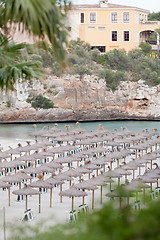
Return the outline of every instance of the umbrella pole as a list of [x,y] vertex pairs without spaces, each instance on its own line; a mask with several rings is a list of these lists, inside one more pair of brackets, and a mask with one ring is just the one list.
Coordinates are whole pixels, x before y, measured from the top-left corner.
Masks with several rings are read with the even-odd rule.
[[70,180],[70,188],[72,184],[72,180]]
[[151,170],[152,168],[152,159],[151,161]]
[[102,203],[102,184],[101,186],[101,205]]
[[[60,184],[60,191],[62,191],[62,184]],[[62,196],[60,196],[60,201],[62,204]]]
[[117,159],[117,167],[119,167],[119,159]]
[[152,183],[150,183],[151,189],[151,193],[152,191]]
[[6,167],[5,169],[5,177],[6,175]]
[[159,187],[158,184],[158,178],[157,181],[157,189]]
[[143,202],[145,205],[145,189],[144,187],[143,196]]
[[98,175],[98,168],[97,170],[97,177]]
[[19,189],[21,189],[21,182],[19,182]]
[[50,188],[50,208],[52,208],[52,188]]
[[133,170],[133,180],[135,177],[135,170]]
[[8,191],[9,203],[9,208],[10,206],[10,188],[9,186]]
[[35,161],[35,169],[36,167],[36,159]]
[[111,171],[112,169],[112,162],[111,160],[110,165]]
[[39,194],[39,214],[41,211],[41,194]]
[[[110,193],[112,188],[111,187],[111,181],[110,184]],[[111,177],[110,178],[111,180]]]
[[72,212],[74,208],[74,197],[72,195]]
[[79,167],[79,159],[77,162],[77,167]]
[[139,177],[141,174],[141,167],[139,167]]
[[105,163],[104,165],[104,173],[105,171]]
[[94,189],[92,192],[92,209],[94,209]]
[[120,186],[120,177],[118,177],[118,186]]
[[119,198],[120,204],[120,210],[122,207],[122,198],[121,197]]
[[27,210],[27,198],[28,196],[26,194],[26,212]]
[[137,148],[136,150],[136,159],[137,157]]
[[138,192],[136,192],[136,201],[138,201]]

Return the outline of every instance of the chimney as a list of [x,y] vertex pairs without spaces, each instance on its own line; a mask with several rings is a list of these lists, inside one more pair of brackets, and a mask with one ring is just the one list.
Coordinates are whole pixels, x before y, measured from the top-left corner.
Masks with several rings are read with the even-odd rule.
[[100,8],[107,8],[108,6],[108,0],[100,0]]

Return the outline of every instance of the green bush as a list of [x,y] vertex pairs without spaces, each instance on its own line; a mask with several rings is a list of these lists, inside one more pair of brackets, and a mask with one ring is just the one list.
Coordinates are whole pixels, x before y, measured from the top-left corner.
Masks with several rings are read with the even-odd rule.
[[32,227],[32,229],[24,225],[24,229],[20,229],[19,235],[18,233],[16,238],[12,233],[12,240],[16,240],[21,239],[21,235],[25,236],[25,232],[27,233],[32,231],[37,233],[35,237],[28,237],[22,239],[29,240],[35,239],[40,240],[52,240],[50,239],[58,240],[62,239],[63,240],[101,240],[159,240],[160,238],[160,206],[159,208],[160,200],[151,202],[146,208],[135,211],[133,209],[126,207],[121,208],[123,209],[115,209],[111,203],[107,203],[100,209],[91,212],[85,215],[79,215],[79,219],[76,223],[64,224],[59,225],[51,227],[47,232],[42,232],[40,228]]
[[147,55],[151,52],[152,48],[152,46],[147,42],[143,42],[138,46],[141,48],[145,55]]
[[106,82],[106,86],[112,90],[113,91],[117,90],[118,86],[120,81],[123,81],[127,79],[125,73],[121,71],[114,72],[109,70],[101,70],[99,74],[101,78],[105,78]]
[[9,101],[6,102],[8,108],[11,108],[11,102]]
[[32,107],[36,109],[39,108],[47,109],[52,108],[53,108],[54,105],[53,102],[45,97],[44,97],[40,94],[36,96],[32,95],[30,95],[27,100],[28,103],[31,103]]
[[112,69],[123,70],[127,70],[131,67],[130,63],[130,59],[126,53],[125,50],[121,49],[121,50],[114,49],[114,50],[107,52],[105,56],[106,62]]

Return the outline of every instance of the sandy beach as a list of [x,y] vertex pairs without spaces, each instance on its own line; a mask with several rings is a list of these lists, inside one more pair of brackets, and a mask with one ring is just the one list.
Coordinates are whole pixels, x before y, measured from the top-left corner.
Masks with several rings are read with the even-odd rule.
[[[7,240],[9,235],[13,232],[12,227],[15,226],[27,226],[25,225],[34,226],[42,221],[44,225],[40,230],[46,230],[46,226],[52,226],[58,223],[62,223],[69,222],[69,213],[71,210],[71,198],[63,197],[63,201],[64,202],[60,203],[60,196],[59,198],[60,186],[53,188],[53,196],[52,209],[49,205],[50,193],[50,189],[46,192],[41,194],[41,213],[39,213],[39,196],[34,196],[28,197],[28,207],[33,211],[33,215],[34,219],[29,222],[22,222],[22,218],[24,217],[25,205],[25,198],[21,201],[17,201],[17,196],[12,194],[13,191],[18,189],[17,183],[16,185],[11,187],[11,207],[8,206],[8,191],[0,189],[0,195],[1,215],[0,213],[1,219],[1,223],[0,240],[3,239],[3,223],[2,219],[3,215],[2,212],[2,208],[5,207],[6,230]],[[8,149],[8,145],[15,149],[18,145],[19,142],[25,147],[27,139],[19,140],[1,139],[0,143],[4,151]],[[100,207],[100,187],[95,193],[95,206],[96,208]],[[91,210],[91,200],[92,196],[91,191],[87,191],[88,196],[85,198],[85,202]],[[82,198],[75,198],[75,209],[78,209],[78,207],[82,202]],[[63,190],[69,188],[69,182],[66,182],[63,186]],[[103,194],[104,196],[108,190],[104,188]],[[51,175],[47,174],[49,175],[45,175],[45,178],[47,178]],[[78,179],[73,182],[78,184]],[[64,170],[68,170],[67,164]],[[1,175],[0,179],[3,177]],[[22,187],[24,186],[22,183]],[[104,199],[106,199],[105,195]]]
[[[22,226],[26,228],[27,226],[34,227],[38,224],[43,223],[43,227],[40,228],[40,231],[46,231],[47,227],[52,226],[58,223],[62,223],[69,222],[69,213],[71,210],[71,205],[72,203],[71,198],[63,197],[63,201],[61,204],[59,194],[61,187],[57,186],[53,188],[53,193],[52,208],[50,208],[50,189],[46,192],[42,192],[41,197],[41,213],[39,213],[39,196],[28,196],[28,209],[30,208],[33,212],[33,220],[29,222],[21,222],[24,216],[25,206],[25,199],[17,202],[17,196],[12,193],[15,189],[16,190],[20,187],[16,184],[11,187],[11,206],[8,206],[8,191],[0,189],[0,204],[1,208],[0,215],[1,220],[0,224],[1,228],[0,233],[0,239],[4,240],[3,233],[3,220],[2,208],[5,207],[6,234],[7,238],[11,236],[14,232],[12,228],[16,226]],[[18,142],[25,146],[28,139],[23,140],[19,139],[1,139],[0,143],[4,151],[8,149],[8,146],[15,148],[18,146]],[[85,202],[88,206],[91,212],[92,206],[92,191],[86,191],[88,195],[85,199]],[[95,208],[101,207],[100,200],[100,187],[97,188],[99,189],[95,191]],[[74,203],[74,208],[78,210],[78,206],[82,203],[82,198],[75,198]],[[109,190],[109,185],[103,188],[103,199],[104,203],[108,199],[105,195]],[[63,186],[63,190],[64,190],[69,188],[69,182],[66,182]],[[63,171],[67,170],[69,168],[65,163]],[[52,174],[45,174],[44,179],[48,178]],[[125,177],[121,178],[121,183],[125,183]],[[75,177],[74,184],[78,183],[78,178]],[[113,164],[113,168],[115,168],[117,163],[115,161]],[[139,175],[137,169],[135,172],[135,176]],[[132,159],[130,156],[127,157],[128,161]],[[73,163],[73,167],[76,167],[77,163]],[[85,174],[85,180],[89,177]],[[96,175],[96,170],[92,172]],[[4,175],[0,177],[1,180]],[[154,183],[153,186],[157,186]],[[142,170],[142,175],[144,172]],[[22,183],[22,188],[24,185]],[[30,231],[27,232],[30,234]],[[58,169],[56,173],[58,173]],[[29,183],[29,181],[25,183]]]

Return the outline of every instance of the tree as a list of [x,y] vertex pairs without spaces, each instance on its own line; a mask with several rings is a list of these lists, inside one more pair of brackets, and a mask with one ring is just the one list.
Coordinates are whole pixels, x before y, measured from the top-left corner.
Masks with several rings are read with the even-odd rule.
[[154,11],[152,14],[151,12],[148,16],[148,20],[151,21],[160,21],[160,12],[155,13]]
[[145,55],[148,55],[150,52],[152,48],[150,44],[146,42],[141,42],[143,43],[140,43],[139,47],[141,48]]
[[[47,40],[52,46],[58,60],[63,65],[65,61],[65,48],[64,44],[67,44],[66,32],[64,22],[66,10],[68,4],[67,0],[26,0],[28,1],[20,0],[0,0],[0,27],[5,34],[9,33],[15,24],[18,24],[19,28],[22,32],[26,31],[42,41]],[[5,38],[1,33],[2,46],[1,50],[6,52],[1,52],[1,56],[3,56],[5,64],[4,65],[1,57],[0,82],[0,87],[13,88],[13,84],[18,76],[27,78],[28,77],[34,77],[33,71],[28,72],[27,67],[25,72],[24,69],[25,63],[23,63],[23,71],[22,71],[22,66],[18,65],[17,69],[18,60],[20,48],[24,48],[26,45],[14,45],[17,49],[16,53],[15,51],[11,52],[11,47],[9,53],[7,50],[9,45],[11,45],[9,39]],[[7,54],[12,54],[12,64],[8,59]],[[60,7],[63,5],[64,10],[62,14]],[[26,66],[30,66],[31,69],[31,64],[26,62]],[[5,43],[8,47],[5,49]],[[33,69],[34,67],[33,63],[32,65]],[[14,49],[12,46],[12,50]]]

